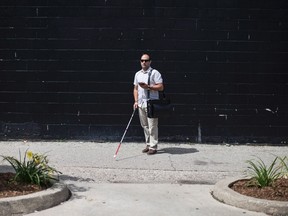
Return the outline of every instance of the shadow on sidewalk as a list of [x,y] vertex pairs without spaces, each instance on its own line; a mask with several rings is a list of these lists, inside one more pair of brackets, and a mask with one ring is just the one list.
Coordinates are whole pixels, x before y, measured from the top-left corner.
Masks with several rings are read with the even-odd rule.
[[186,148],[174,147],[171,147],[167,148],[163,148],[158,150],[157,153],[158,154],[165,154],[163,153],[172,154],[187,154],[199,152],[197,149],[193,148]]
[[79,186],[78,187],[77,182],[94,182],[94,180],[89,178],[86,178],[86,179],[73,176],[65,175],[61,175],[60,178],[61,181],[65,183],[68,187],[70,191],[71,195],[71,196],[69,199],[69,200],[80,199],[84,198],[86,196],[80,195],[80,194],[89,190],[91,188],[87,187]]
[[[189,154],[199,152],[197,149],[193,148],[188,148],[172,147],[168,147],[170,148],[165,148],[159,149],[157,150],[157,154],[176,154],[182,155],[180,154]],[[124,158],[116,159],[116,161],[121,161],[129,159],[134,159],[138,157],[142,157],[147,155],[145,154],[141,153],[143,154],[135,155],[128,157]]]
[[12,166],[10,165],[0,165],[0,173],[9,172],[15,172]]

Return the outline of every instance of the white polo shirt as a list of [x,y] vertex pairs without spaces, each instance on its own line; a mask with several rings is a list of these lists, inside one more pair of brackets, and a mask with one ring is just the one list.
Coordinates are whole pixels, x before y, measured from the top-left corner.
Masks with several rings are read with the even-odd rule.
[[147,100],[150,99],[159,99],[159,92],[157,91],[150,90],[150,98],[148,98],[148,92],[147,90],[142,88],[138,83],[141,82],[148,84],[148,75],[149,71],[152,71],[150,77],[150,86],[152,86],[156,84],[163,83],[163,80],[161,75],[160,72],[150,67],[147,71],[141,70],[136,73],[134,79],[134,85],[138,85],[138,105],[141,107],[147,107]]

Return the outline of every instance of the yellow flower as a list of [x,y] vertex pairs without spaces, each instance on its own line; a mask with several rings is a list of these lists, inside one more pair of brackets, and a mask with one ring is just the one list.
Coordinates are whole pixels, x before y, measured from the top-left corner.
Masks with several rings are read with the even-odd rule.
[[28,159],[32,159],[33,157],[33,152],[29,151],[25,154],[27,154]]
[[35,164],[38,164],[36,165],[40,164],[40,163],[39,159],[35,158],[34,160]]

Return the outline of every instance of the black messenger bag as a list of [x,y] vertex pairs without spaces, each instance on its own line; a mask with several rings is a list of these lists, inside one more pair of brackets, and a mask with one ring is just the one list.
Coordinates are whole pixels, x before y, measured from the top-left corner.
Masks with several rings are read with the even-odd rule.
[[[171,103],[170,99],[168,98],[166,98],[164,91],[161,91],[162,95],[159,95],[159,99],[148,99],[147,104],[147,110],[148,118],[152,118],[167,117],[174,111],[174,107]],[[148,81],[148,85],[150,85],[150,79],[151,73],[152,71],[149,72]],[[148,89],[148,98],[150,98],[150,92]]]

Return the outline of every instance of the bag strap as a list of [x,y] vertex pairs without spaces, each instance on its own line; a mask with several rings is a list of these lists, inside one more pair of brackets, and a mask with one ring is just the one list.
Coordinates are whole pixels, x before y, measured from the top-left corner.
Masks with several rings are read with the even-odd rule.
[[[150,85],[150,77],[152,73],[153,69],[151,67],[151,69],[148,73],[148,82],[147,83],[149,87]],[[150,99],[150,91],[148,88],[147,93],[148,99]]]
[[[151,67],[151,69],[148,73],[148,83],[147,81],[149,87],[150,85],[150,77],[152,73],[153,69]],[[158,91],[162,93],[164,100],[166,97],[164,91],[165,90],[161,91]],[[150,99],[150,91],[148,88],[147,93],[148,99]]]

